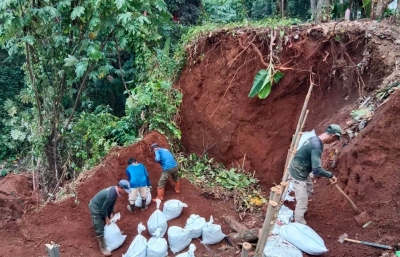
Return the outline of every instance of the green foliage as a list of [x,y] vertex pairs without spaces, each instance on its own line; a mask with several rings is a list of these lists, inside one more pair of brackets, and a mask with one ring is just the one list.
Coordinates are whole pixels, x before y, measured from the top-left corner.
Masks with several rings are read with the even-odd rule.
[[[236,208],[241,211],[246,211],[248,210],[253,211],[256,205],[259,206],[253,199],[257,198],[262,203],[260,204],[267,202],[262,195],[261,189],[257,184],[258,180],[253,177],[253,175],[244,171],[243,167],[232,168],[228,170],[225,168],[223,164],[215,162],[213,158],[208,158],[207,153],[202,156],[198,156],[193,153],[186,157],[182,156],[178,158],[179,168],[182,176],[187,178],[193,183],[203,188],[207,191],[219,188],[223,191],[225,190],[228,194],[232,194],[236,201],[234,202],[237,204]],[[225,194],[222,191],[221,194]]]
[[83,111],[72,125],[70,130],[64,131],[63,135],[66,142],[68,142],[66,151],[70,153],[69,160],[70,166],[78,171],[82,169],[92,168],[94,165],[98,164],[113,146],[117,145],[110,136],[110,134],[113,129],[117,129],[117,120],[118,118],[110,114],[111,109],[99,105],[94,112],[87,113]]
[[171,87],[171,82],[159,80],[157,81],[152,81],[144,85],[137,86],[135,89],[131,90],[132,97],[128,97],[126,103],[126,111],[133,121],[134,128],[138,129],[142,127],[147,127],[149,131],[156,130],[172,139],[174,138],[181,139],[181,133],[176,123],[175,118],[179,106],[181,102],[182,97],[179,91]]
[[273,82],[274,83],[278,83],[283,76],[284,74],[280,72],[275,70],[273,65],[274,64],[270,63],[267,69],[263,69],[258,72],[256,76],[254,81],[253,86],[248,96],[253,98],[257,93],[260,99],[264,99],[270,94]]
[[203,0],[203,3],[206,14],[209,21],[219,23],[228,23],[241,21],[247,17],[247,13],[245,3],[241,0]]
[[179,19],[179,22],[184,25],[196,24],[196,23],[200,21],[203,12],[201,8],[202,2],[201,0],[166,0],[165,2],[170,13]]
[[254,20],[261,20],[266,18],[274,14],[276,10],[275,11],[275,6],[272,1],[259,0],[255,0],[252,5],[251,10],[251,18]]

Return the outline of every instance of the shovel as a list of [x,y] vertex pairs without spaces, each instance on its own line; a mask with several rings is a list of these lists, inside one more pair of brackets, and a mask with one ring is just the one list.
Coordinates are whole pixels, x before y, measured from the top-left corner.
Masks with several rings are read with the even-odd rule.
[[358,215],[354,217],[358,225],[362,226],[371,220],[370,219],[370,218],[367,212],[366,211],[362,212],[361,212],[351,199],[348,196],[337,184],[336,182],[335,184],[331,178],[330,181],[344,197],[349,203],[353,210],[353,211]]
[[361,244],[368,245],[374,247],[386,249],[390,250],[394,248],[390,247],[392,246],[384,245],[376,243],[369,242],[356,240],[352,239],[349,239],[347,234],[346,233],[341,236],[340,236],[338,241],[341,243],[344,243],[344,241],[348,241],[349,242]]

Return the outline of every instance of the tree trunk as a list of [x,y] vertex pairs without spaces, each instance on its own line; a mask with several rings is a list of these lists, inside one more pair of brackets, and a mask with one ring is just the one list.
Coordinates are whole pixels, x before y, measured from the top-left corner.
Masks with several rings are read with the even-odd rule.
[[397,6],[395,16],[396,14],[396,19],[400,19],[400,0],[397,0]]
[[318,2],[316,10],[316,19],[315,21],[317,24],[321,22],[323,23],[331,21],[330,20],[330,4],[331,4],[330,0],[318,0]]
[[386,8],[387,9],[389,2],[389,0],[379,0],[377,3],[376,9],[374,17],[374,19],[378,19],[383,18]]
[[316,4],[315,0],[310,0],[311,7],[311,11],[314,21],[316,21]]
[[282,13],[282,1],[280,0],[276,0],[276,14],[278,15]]

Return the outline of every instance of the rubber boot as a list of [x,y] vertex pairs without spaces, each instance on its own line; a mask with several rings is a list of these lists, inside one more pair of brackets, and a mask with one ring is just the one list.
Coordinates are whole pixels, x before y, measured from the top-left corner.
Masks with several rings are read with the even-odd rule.
[[146,204],[146,199],[142,199],[141,212],[142,210],[142,212],[148,208]]
[[176,181],[178,182],[175,182],[175,189],[176,193],[178,193],[179,195],[180,191],[180,181]]
[[132,205],[132,204],[128,205],[127,204],[127,208],[131,213],[135,213],[135,204]]
[[155,202],[156,202],[156,199],[160,199],[162,202],[164,195],[164,188],[157,188],[157,198],[151,200]]
[[111,252],[107,250],[106,246],[105,245],[104,237],[98,237],[99,244],[100,250],[104,256],[111,256]]

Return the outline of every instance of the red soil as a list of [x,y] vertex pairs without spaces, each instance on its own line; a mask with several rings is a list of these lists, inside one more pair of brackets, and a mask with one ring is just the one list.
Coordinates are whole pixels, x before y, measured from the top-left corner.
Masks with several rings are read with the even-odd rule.
[[[61,246],[61,255],[67,257],[86,256],[102,256],[99,251],[97,242],[90,218],[89,210],[87,206],[91,198],[102,189],[117,184],[120,179],[126,178],[125,169],[128,158],[133,157],[146,166],[153,186],[155,189],[161,170],[160,165],[154,162],[153,155],[149,148],[152,143],[157,142],[164,147],[169,147],[166,139],[157,132],[152,132],[141,141],[129,147],[118,150],[108,155],[101,165],[86,173],[79,179],[77,187],[77,198],[80,203],[75,204],[75,198],[71,197],[62,202],[50,203],[38,212],[23,216],[15,221],[7,217],[7,223],[0,229],[0,241],[1,249],[0,256],[45,256],[44,244],[53,241]],[[180,195],[175,194],[173,186],[167,184],[165,200],[176,199],[188,204],[189,207],[184,209],[180,217],[168,222],[169,226],[177,226],[184,227],[188,218],[192,214],[198,214],[208,219],[212,214],[216,224],[221,224],[225,233],[231,232],[223,219],[223,215],[236,215],[228,203],[208,200],[200,195],[201,191],[182,178]],[[115,212],[121,212],[121,220],[116,223],[128,237],[124,244],[118,249],[113,252],[113,256],[120,256],[126,252],[133,239],[137,234],[137,226],[141,221],[147,228],[147,220],[157,207],[153,202],[147,211],[130,214],[126,208],[128,201],[127,194],[117,200]],[[5,181],[25,179],[25,184],[29,185],[24,176],[14,176],[0,181],[0,190]],[[199,240],[193,240],[198,249],[196,253],[208,252],[201,244]],[[215,252],[221,244],[210,247]],[[144,234],[149,240],[150,236],[146,230]],[[154,188],[151,195],[157,196]],[[23,192],[29,192],[30,188],[25,188]],[[22,216],[13,217],[14,220]]]
[[[189,66],[184,69],[177,84],[183,93],[181,115],[182,144],[188,152],[202,153],[207,150],[209,155],[229,166],[241,163],[246,153],[245,167],[249,171],[256,171],[256,176],[266,188],[281,181],[287,153],[309,85],[309,72],[287,71],[279,84],[273,87],[270,95],[264,100],[248,97],[256,73],[263,68],[256,53],[250,47],[242,53],[237,37],[249,41],[260,31],[243,31],[236,32],[236,37],[224,32],[214,33],[198,41]],[[400,149],[399,136],[399,113],[400,96],[396,95],[378,111],[366,128],[342,150],[340,144],[325,147],[322,164],[330,171],[331,165],[328,154],[333,150],[341,150],[334,173],[339,177],[339,184],[361,209],[367,211],[374,222],[366,228],[360,228],[353,219],[355,215],[349,206],[325,178],[318,180],[306,220],[324,239],[330,252],[323,256],[378,256],[383,250],[361,245],[346,243],[342,245],[336,239],[345,232],[352,238],[392,245],[399,242],[399,199],[398,195],[400,163],[398,155]],[[335,79],[332,70],[336,70],[336,76],[345,70],[332,68],[342,65],[351,67],[351,62],[345,61],[337,54],[338,44],[332,40],[323,41],[316,30],[308,34],[302,33],[291,49],[285,48],[279,57],[282,64],[291,61],[290,66],[304,70],[315,71],[314,82],[319,85],[314,88],[308,105],[309,113],[305,130],[316,129],[317,134],[321,134],[331,122],[345,126],[352,110],[356,107],[359,100],[358,87],[352,75],[349,80]],[[356,65],[361,62],[364,50],[368,50],[371,56],[367,69],[362,77],[365,84],[364,96],[376,88],[384,78],[390,74],[391,81],[399,81],[399,77],[394,68],[395,52],[400,52],[400,47],[378,35],[395,31],[384,24],[361,24],[362,29],[352,30],[353,23],[336,26],[337,31],[345,30],[350,42],[343,47]],[[255,43],[266,57],[269,52],[267,43],[256,37]],[[371,40],[366,45],[364,35],[370,33]],[[400,38],[397,31],[392,38]],[[326,62],[322,61],[327,56]]]

